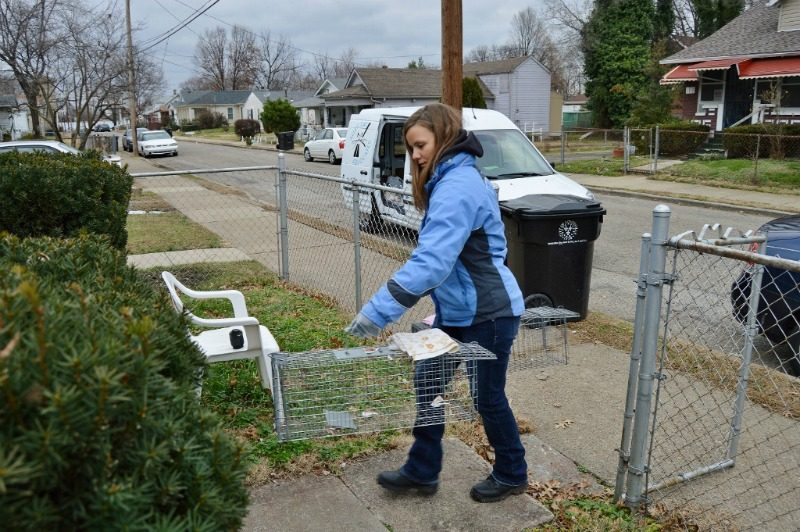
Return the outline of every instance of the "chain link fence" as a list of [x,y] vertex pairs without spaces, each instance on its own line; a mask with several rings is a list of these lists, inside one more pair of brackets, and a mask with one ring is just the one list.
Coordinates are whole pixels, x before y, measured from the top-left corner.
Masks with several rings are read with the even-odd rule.
[[668,239],[669,209],[660,205],[654,212],[653,232],[643,237],[634,338],[615,496],[633,508],[680,508],[686,529],[717,530],[796,530],[800,517],[800,394],[800,262],[777,258],[781,250],[772,248],[773,255],[764,254],[765,237],[706,226],[698,235],[691,231]]
[[[144,244],[129,241],[129,262],[143,269],[170,270],[188,286],[205,281],[219,265],[257,263],[286,281],[327,298],[346,313],[355,314],[410,256],[415,246],[421,215],[414,209],[412,197],[400,188],[347,180],[331,175],[285,168],[284,157],[279,155],[277,166],[267,166],[142,173],[133,174],[135,181],[129,227],[143,226],[156,228],[144,232],[152,241]],[[522,326],[512,350],[512,370],[567,363],[566,322],[575,318],[574,314],[559,309],[552,315],[533,315]],[[397,322],[386,328],[388,333],[414,330],[428,325],[434,312],[432,300],[425,296]],[[182,232],[194,244],[187,250],[172,239]]]

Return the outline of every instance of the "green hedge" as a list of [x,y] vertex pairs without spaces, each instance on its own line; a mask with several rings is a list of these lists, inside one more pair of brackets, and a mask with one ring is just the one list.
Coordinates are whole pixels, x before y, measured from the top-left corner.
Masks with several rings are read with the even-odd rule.
[[752,158],[756,156],[763,158],[783,159],[785,157],[800,157],[800,125],[772,124],[755,124],[731,127],[725,130],[723,138],[723,143],[727,152],[727,158]]
[[237,530],[246,512],[247,494],[243,484],[245,469],[241,447],[222,430],[219,420],[201,407],[193,387],[205,360],[185,335],[185,321],[125,263],[125,256],[94,235],[71,239],[23,239],[0,232],[0,523],[14,531],[70,530]]
[[[687,122],[677,122],[659,125],[659,156],[684,156],[695,152],[706,140],[710,128],[704,125],[686,121]],[[655,133],[655,126],[645,129],[631,129],[631,141],[634,145],[638,154],[647,154],[650,150],[650,142],[654,142],[654,137],[651,141],[651,130],[653,137]]]
[[126,223],[128,206],[133,180],[126,170],[101,160],[98,154],[91,152],[78,156],[67,154],[23,153],[11,152],[0,155],[0,231],[7,231],[22,237],[50,236],[57,237],[75,236],[83,230],[108,236],[113,246],[124,250],[127,240]]

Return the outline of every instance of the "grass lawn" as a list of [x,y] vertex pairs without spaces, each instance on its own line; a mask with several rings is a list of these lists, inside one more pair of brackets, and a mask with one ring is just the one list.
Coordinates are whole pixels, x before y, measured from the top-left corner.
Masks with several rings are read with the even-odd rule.
[[218,236],[192,221],[179,212],[175,211],[157,213],[133,214],[127,216],[127,228],[128,234],[127,253],[132,254],[138,254],[195,249],[217,248],[223,246],[223,242]]
[[[226,132],[223,128],[219,128],[200,130],[183,133],[182,131],[178,133],[183,136],[192,136],[218,140],[241,141],[241,137],[235,133],[232,124]],[[275,144],[277,138],[273,133],[262,133],[260,134],[266,138],[267,143],[271,142]]]
[[661,174],[661,179],[671,179],[738,188],[745,188],[762,187],[780,189],[793,189],[800,192],[800,161],[787,159],[783,160],[761,159],[756,162],[749,159],[706,160],[691,160],[665,169]]

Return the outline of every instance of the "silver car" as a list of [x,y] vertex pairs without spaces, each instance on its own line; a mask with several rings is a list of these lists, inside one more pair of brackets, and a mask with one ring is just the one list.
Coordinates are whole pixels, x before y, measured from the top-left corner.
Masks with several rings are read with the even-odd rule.
[[[76,155],[81,153],[78,149],[58,141],[38,140],[31,140],[27,141],[20,141],[0,142],[0,154],[11,151],[24,152],[64,153]],[[120,156],[115,154],[102,154],[102,160],[121,167],[122,165]]]

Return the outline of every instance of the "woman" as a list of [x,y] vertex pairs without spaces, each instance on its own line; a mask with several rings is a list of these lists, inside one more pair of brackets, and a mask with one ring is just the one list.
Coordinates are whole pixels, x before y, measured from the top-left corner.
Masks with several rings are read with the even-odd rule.
[[[490,444],[494,447],[496,459],[491,476],[472,487],[471,497],[480,502],[500,501],[510,495],[523,493],[527,485],[527,468],[516,422],[505,395],[506,373],[510,351],[524,306],[521,292],[510,270],[504,265],[506,242],[496,194],[491,185],[477,170],[474,159],[484,153],[477,138],[462,129],[460,113],[444,104],[430,104],[416,111],[407,121],[403,131],[407,149],[412,157],[413,192],[415,207],[424,213],[416,248],[409,259],[362,309],[346,330],[361,337],[376,336],[389,323],[397,320],[423,296],[430,294],[435,304],[436,318],[434,325],[461,342],[476,342],[496,355],[497,360],[479,360],[474,369],[477,380],[477,405]],[[393,492],[415,491],[427,495],[437,492],[442,463],[443,422],[413,428],[414,441],[405,464],[399,470],[382,472],[377,480],[382,487]],[[423,372],[417,371],[415,381],[418,398],[430,395],[430,382],[420,382]],[[418,420],[424,417],[420,408]]]

